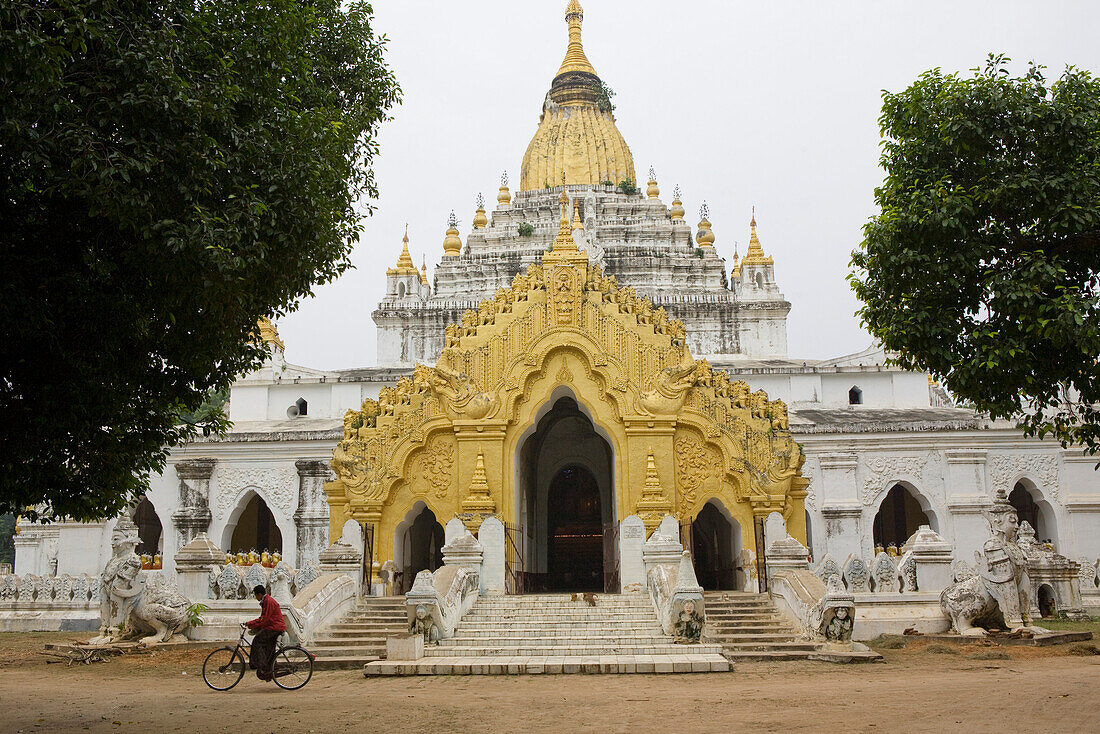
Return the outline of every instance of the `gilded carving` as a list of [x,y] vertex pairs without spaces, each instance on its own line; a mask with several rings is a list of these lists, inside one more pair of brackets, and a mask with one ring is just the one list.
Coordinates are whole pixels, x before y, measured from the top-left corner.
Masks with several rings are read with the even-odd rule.
[[437,437],[431,443],[430,447],[421,454],[419,461],[420,472],[426,478],[428,490],[433,492],[437,498],[442,499],[448,496],[452,489],[456,450],[456,445],[453,438],[443,437]]

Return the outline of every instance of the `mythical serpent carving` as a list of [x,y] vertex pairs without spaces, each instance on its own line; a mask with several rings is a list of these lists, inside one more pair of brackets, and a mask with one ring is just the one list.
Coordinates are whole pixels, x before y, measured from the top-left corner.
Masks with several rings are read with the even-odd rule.
[[495,397],[478,391],[472,379],[464,373],[455,372],[440,364],[432,370],[430,383],[432,390],[444,398],[451,411],[457,414],[462,414],[467,418],[476,420],[483,418],[496,407]]
[[652,381],[650,389],[641,393],[638,398],[642,408],[645,412],[656,415],[674,414],[682,409],[688,391],[695,383],[697,363],[685,353],[685,358],[680,364],[660,370]]

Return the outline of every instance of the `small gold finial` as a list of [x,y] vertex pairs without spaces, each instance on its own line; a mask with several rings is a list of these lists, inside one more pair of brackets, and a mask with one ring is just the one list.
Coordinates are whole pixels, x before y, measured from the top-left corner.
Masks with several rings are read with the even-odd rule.
[[499,207],[509,206],[511,202],[511,196],[509,188],[509,181],[507,171],[503,171],[501,178],[501,181],[497,199]]
[[448,217],[448,227],[443,245],[445,257],[455,257],[461,255],[462,243],[459,235],[458,224],[458,220],[453,210]]
[[577,251],[576,244],[572,236],[567,209],[569,202],[569,198],[566,192],[565,185],[565,173],[563,170],[562,177],[562,190],[559,199],[561,214],[559,230],[553,246],[553,253],[559,253],[562,251]]
[[696,235],[696,244],[700,247],[714,247],[715,236],[711,228],[711,223],[709,220],[709,208],[704,200],[700,208],[700,221],[698,225],[699,229]]
[[660,191],[657,183],[655,169],[651,166],[649,169],[649,179],[647,187],[647,195],[649,199],[658,199]]
[[669,212],[672,220],[677,221],[681,221],[684,219],[685,211],[682,204],[681,197],[681,191],[679,185],[675,185],[673,192],[673,197],[672,205]]
[[422,260],[422,265],[420,273],[420,277],[421,283],[427,285],[428,281],[426,267],[426,256],[424,256]]
[[479,193],[476,201],[477,205],[472,224],[475,229],[481,229],[487,227],[488,221],[484,207],[484,199],[483,194]]
[[584,228],[579,215],[579,207],[575,204],[573,208],[573,219],[571,225],[572,231],[583,230]]

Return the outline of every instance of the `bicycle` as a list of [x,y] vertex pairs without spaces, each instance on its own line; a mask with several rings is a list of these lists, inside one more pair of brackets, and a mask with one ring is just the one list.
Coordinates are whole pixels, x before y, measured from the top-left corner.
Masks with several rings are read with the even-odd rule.
[[[202,672],[204,680],[209,687],[218,691],[225,691],[234,687],[242,678],[248,666],[243,649],[252,647],[245,639],[250,628],[241,623],[241,635],[235,647],[226,646],[212,651],[205,659]],[[272,680],[281,688],[288,690],[296,690],[302,688],[312,678],[314,655],[299,645],[290,645],[276,647],[272,668]]]

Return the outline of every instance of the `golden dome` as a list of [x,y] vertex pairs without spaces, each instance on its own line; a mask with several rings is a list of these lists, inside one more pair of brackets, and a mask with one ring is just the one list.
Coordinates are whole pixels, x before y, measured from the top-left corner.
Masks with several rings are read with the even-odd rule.
[[709,209],[704,201],[700,209],[700,221],[698,225],[699,229],[696,235],[696,242],[699,247],[713,247],[715,240],[715,236],[711,229],[711,224],[709,220]]
[[539,126],[525,153],[521,167],[520,189],[524,191],[546,188],[564,172],[566,185],[597,185],[607,181],[617,184],[621,181],[636,182],[633,158],[628,146],[616,126],[609,99],[603,84],[585,55],[581,40],[582,8],[577,0],[571,0],[565,15],[569,30],[569,43],[565,57],[545,99]]
[[477,207],[472,222],[473,228],[478,229],[484,228],[487,226],[488,222],[484,207],[484,200],[482,194],[479,193],[477,199]]
[[673,201],[669,212],[672,219],[682,221],[685,214],[681,199],[681,192],[678,185],[674,188],[673,195]]
[[459,231],[457,225],[457,219],[453,211],[452,211],[448,219],[448,227],[443,245],[444,251],[444,256],[458,256],[461,254],[462,242],[459,236]]

